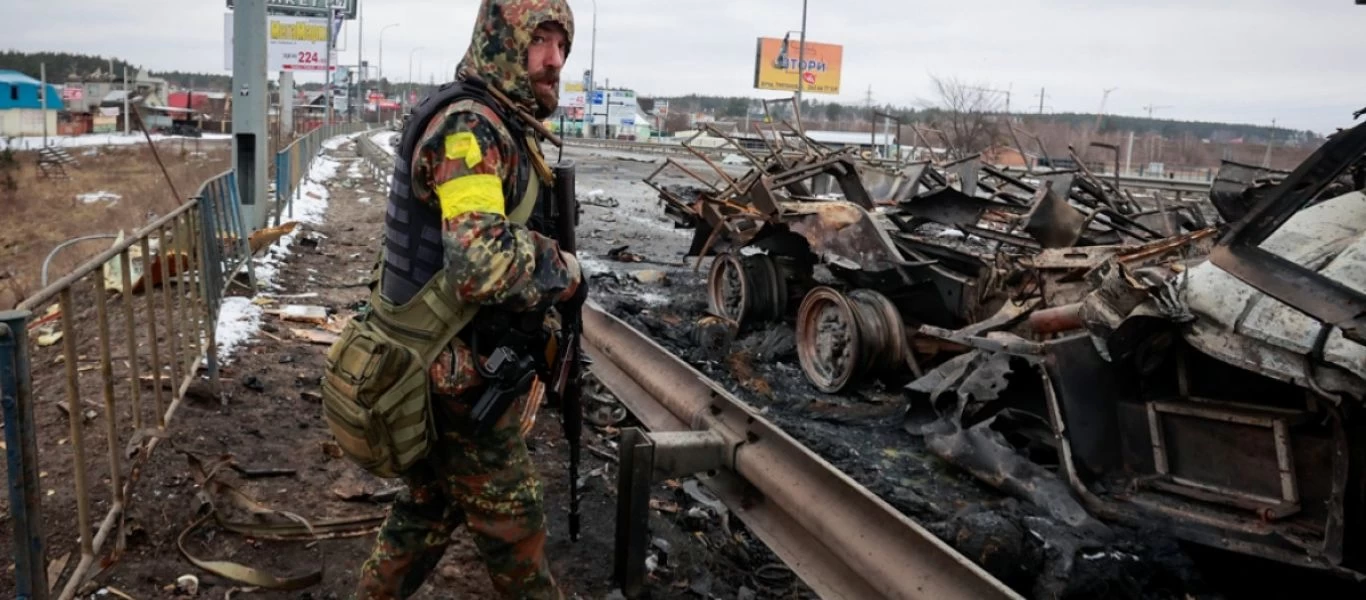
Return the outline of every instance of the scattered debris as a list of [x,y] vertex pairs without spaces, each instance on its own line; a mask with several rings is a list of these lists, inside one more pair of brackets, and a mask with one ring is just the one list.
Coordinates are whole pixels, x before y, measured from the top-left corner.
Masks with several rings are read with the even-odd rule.
[[667,276],[663,271],[655,270],[645,270],[631,273],[632,278],[639,283],[648,284],[663,284],[667,282]]
[[278,309],[266,309],[264,312],[286,321],[304,322],[322,325],[327,322],[328,312],[326,307],[311,305],[286,305]]
[[619,207],[619,202],[614,198],[606,196],[604,190],[600,189],[596,189],[587,193],[584,197],[578,201],[582,204],[591,205],[610,209]]
[[198,594],[200,582],[196,576],[187,574],[177,578],[175,585],[173,589],[177,594],[192,597]]
[[302,339],[311,344],[330,346],[340,339],[339,334],[331,331],[316,329],[303,329],[291,328],[290,330],[296,338]]
[[259,393],[264,393],[266,389],[266,385],[261,379],[254,375],[244,375],[240,383],[245,387]]
[[625,245],[613,248],[607,253],[607,258],[619,262],[633,263],[644,262],[645,258],[639,254],[628,252],[629,245]]

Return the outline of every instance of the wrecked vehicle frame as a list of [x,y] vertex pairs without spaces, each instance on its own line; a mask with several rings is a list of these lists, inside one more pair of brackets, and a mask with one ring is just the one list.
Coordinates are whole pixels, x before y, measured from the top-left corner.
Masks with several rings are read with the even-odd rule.
[[[1325,198],[1323,192],[1366,155],[1365,124],[1333,137],[1225,233],[1204,259],[1198,250],[1167,257],[1118,253],[1097,266],[1085,260],[1090,291],[1081,301],[1031,313],[1025,326],[995,331],[988,344],[981,327],[972,332],[921,331],[966,346],[970,351],[931,370],[907,389],[920,396],[908,415],[907,430],[926,437],[929,448],[990,484],[1062,515],[1067,502],[1039,497],[1038,473],[1019,464],[1030,460],[1000,437],[986,434],[998,414],[1021,409],[1047,421],[1056,469],[1088,512],[1108,521],[1160,529],[1187,541],[1366,580],[1366,476],[1366,427],[1358,415],[1366,394],[1366,349],[1361,344],[1366,243],[1366,195],[1358,188]],[[1033,384],[1013,395],[1005,380],[1012,363],[1022,363],[1038,369],[1044,403],[1039,408]],[[1211,236],[1202,232],[1153,251],[1170,252]],[[947,407],[935,398],[955,388],[960,400]]]

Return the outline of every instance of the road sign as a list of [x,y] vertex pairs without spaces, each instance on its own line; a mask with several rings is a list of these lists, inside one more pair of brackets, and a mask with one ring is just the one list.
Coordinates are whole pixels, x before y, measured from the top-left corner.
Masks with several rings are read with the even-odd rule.
[[[351,20],[356,19],[358,0],[267,0],[267,9],[269,13],[285,15],[326,15],[329,7],[337,8],[342,11],[345,19]],[[234,5],[234,0],[226,0],[228,9],[232,9]]]
[[593,96],[592,105],[603,105],[604,101],[604,92],[600,90],[596,90],[593,92]]
[[623,118],[621,121],[621,127],[635,127],[635,122],[634,118]]

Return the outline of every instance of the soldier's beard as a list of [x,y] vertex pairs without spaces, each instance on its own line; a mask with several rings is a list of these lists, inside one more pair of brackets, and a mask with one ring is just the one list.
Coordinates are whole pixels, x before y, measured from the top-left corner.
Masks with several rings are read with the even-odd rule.
[[539,118],[544,118],[552,114],[558,108],[559,74],[558,70],[552,69],[547,69],[539,73],[535,73],[531,75],[532,90],[536,100],[537,108],[535,116]]

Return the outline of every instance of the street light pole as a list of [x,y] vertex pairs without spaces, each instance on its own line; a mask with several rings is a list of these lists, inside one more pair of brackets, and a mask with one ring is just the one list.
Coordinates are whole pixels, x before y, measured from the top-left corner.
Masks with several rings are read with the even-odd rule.
[[392,23],[381,28],[379,36],[379,78],[383,79],[384,75],[383,50],[383,32],[389,28],[398,26],[400,23]]
[[[383,47],[383,32],[389,28],[398,26],[398,23],[392,23],[381,28],[379,35],[379,80],[383,82],[384,78]],[[382,106],[377,105],[377,111],[380,122],[383,122],[383,117]],[[382,96],[387,98],[388,89],[383,89]]]
[[[421,46],[414,48],[410,51],[409,67],[409,71],[407,80],[410,94],[414,81],[412,71],[412,61],[415,53],[423,49]],[[411,106],[407,99],[408,95],[405,95],[404,102],[404,106]]]

